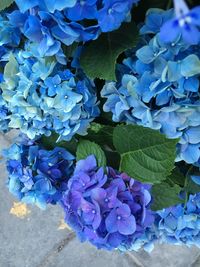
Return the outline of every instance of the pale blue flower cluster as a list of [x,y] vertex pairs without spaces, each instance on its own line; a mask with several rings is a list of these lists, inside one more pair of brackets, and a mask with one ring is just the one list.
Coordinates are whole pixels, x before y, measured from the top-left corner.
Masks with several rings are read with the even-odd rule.
[[189,163],[197,163],[200,158],[200,98],[199,94],[200,76],[200,52],[198,46],[188,45],[179,37],[175,42],[167,44],[161,41],[159,32],[161,25],[173,16],[173,10],[164,11],[157,9],[152,9],[148,11],[144,26],[140,30],[141,40],[139,45],[136,50],[128,51],[127,57],[117,69],[118,82],[107,82],[101,93],[102,97],[108,98],[104,106],[104,111],[113,113],[113,120],[116,122],[124,122],[142,125],[154,129],[159,130],[170,138],[180,138],[179,144],[177,148],[177,161],[183,160]]
[[181,205],[180,205],[166,209],[157,213],[156,220],[155,224],[159,231],[159,238],[161,242],[169,243],[173,244],[178,245],[184,244],[188,246],[194,245],[200,248],[200,193],[194,195],[190,195],[190,196],[185,208]]
[[[10,51],[14,51],[16,47],[18,47],[21,38],[21,34],[19,29],[12,25],[11,24],[5,16],[1,15],[0,16],[0,84],[3,80],[3,70],[5,66],[6,56],[6,54]],[[9,129],[8,125],[9,121],[9,114],[8,110],[6,106],[6,102],[4,100],[1,96],[2,92],[0,88],[0,130],[1,132],[5,132]]]
[[193,245],[200,247],[200,193],[194,195],[190,195],[188,201],[186,205],[182,204],[164,209],[156,212],[155,215],[155,219],[154,223],[151,227],[146,229],[145,234],[139,238],[129,247],[122,245],[118,248],[122,251],[126,251],[128,250],[133,251],[137,251],[142,248],[148,252],[150,252],[153,250],[155,243],[164,243],[176,245],[185,245],[189,247]]
[[4,70],[4,80],[0,85],[2,92],[2,98],[6,107],[9,112],[8,118],[10,128],[20,129],[22,133],[26,134],[32,139],[43,134],[49,136],[53,130],[59,135],[61,139],[69,140],[76,134],[85,135],[90,122],[99,115],[99,109],[97,105],[97,99],[94,84],[83,74],[81,70],[77,70],[75,75],[68,69],[66,69],[52,57],[40,58],[33,57],[28,48],[24,51],[18,51],[10,55]]

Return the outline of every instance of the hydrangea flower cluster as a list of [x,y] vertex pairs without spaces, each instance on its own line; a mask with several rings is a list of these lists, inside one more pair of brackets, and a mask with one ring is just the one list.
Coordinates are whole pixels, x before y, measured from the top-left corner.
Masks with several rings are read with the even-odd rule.
[[[5,66],[5,62],[4,58],[8,52],[13,50],[18,46],[20,42],[21,36],[20,30],[9,22],[5,17],[5,16],[0,15],[0,84],[3,80],[3,70]],[[0,88],[0,131],[3,132],[7,131],[8,127],[9,120],[8,119],[8,112],[5,101],[4,100],[1,95],[2,92]]]
[[187,203],[170,207],[156,212],[154,222],[151,227],[146,229],[145,234],[139,238],[128,247],[122,245],[118,248],[122,251],[137,251],[142,248],[148,252],[152,251],[156,243],[164,243],[176,245],[185,245],[189,247],[194,246],[200,247],[200,199],[200,194],[198,193],[194,195],[190,195]]
[[44,209],[48,203],[55,204],[61,199],[63,194],[67,188],[67,182],[73,171],[73,166],[74,156],[64,149],[65,148],[56,147],[52,150],[47,150],[31,141],[24,140],[19,144],[13,144],[9,149],[4,151],[4,155],[7,160],[7,168],[9,176],[8,183],[9,191],[21,201],[26,203],[35,204],[41,208]]
[[90,122],[99,115],[99,110],[97,105],[97,101],[95,89],[93,82],[86,77],[79,69],[74,75],[69,69],[65,69],[62,65],[55,61],[53,57],[35,58],[28,49],[24,51],[17,51],[9,56],[8,62],[5,67],[4,74],[4,80],[0,85],[2,92],[2,101],[3,99],[2,110],[6,107],[9,112],[6,119],[9,119],[9,127],[19,129],[31,139],[44,134],[48,136],[54,131],[66,140],[70,140],[75,133],[85,135]]
[[87,240],[99,248],[105,248],[109,250],[120,247],[122,245],[128,247],[136,240],[143,235],[147,227],[151,226],[154,220],[153,213],[150,211],[149,206],[151,201],[150,186],[145,184],[142,184],[122,173],[121,174],[111,168],[107,168],[107,174],[103,168],[97,168],[96,158],[92,155],[83,160],[78,161],[72,178],[68,182],[68,190],[62,201],[62,205],[66,214],[66,221],[76,232],[82,241]]
[[173,244],[178,245],[184,244],[188,246],[195,245],[200,248],[200,195],[199,193],[195,195],[190,195],[190,196],[185,208],[183,205],[180,205],[173,207],[157,212],[156,218],[155,220],[155,224],[159,231],[159,237],[161,242],[169,243]]
[[99,34],[102,32],[107,32],[112,31],[120,27],[121,23],[129,18],[131,7],[139,1],[137,0],[111,0],[107,1],[101,0],[77,0],[65,1],[27,0],[25,4],[23,0],[15,0],[16,4],[18,5],[19,9],[10,14],[9,17],[11,23],[18,26],[23,34],[30,40],[39,44],[40,55],[43,56],[48,53],[56,55],[58,51],[62,51],[61,44],[70,45],[75,42],[84,42],[98,38]]
[[146,20],[144,26],[140,28],[141,41],[137,49],[127,53],[127,57],[123,62],[123,64],[118,66],[118,82],[107,82],[101,93],[102,97],[106,98],[107,100],[104,106],[104,111],[113,113],[113,120],[116,122],[124,121],[130,124],[137,124],[159,130],[170,138],[180,138],[179,144],[177,148],[177,161],[183,160],[189,163],[196,164],[200,158],[200,99],[199,95],[200,61],[200,54],[198,46],[186,44],[183,39],[179,38],[174,42],[167,44],[162,41],[160,37],[160,27],[173,16],[173,10],[164,11],[157,9],[152,9],[148,11]]

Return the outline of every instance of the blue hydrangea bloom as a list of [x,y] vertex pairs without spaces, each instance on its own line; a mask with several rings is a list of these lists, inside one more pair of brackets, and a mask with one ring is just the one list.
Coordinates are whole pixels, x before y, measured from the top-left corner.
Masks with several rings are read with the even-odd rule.
[[11,13],[8,16],[11,25],[14,25],[18,27],[18,30],[20,30],[30,42],[29,47],[30,45],[30,50],[34,51],[35,49],[35,55],[39,57],[50,56],[56,56],[57,61],[63,64],[66,64],[66,59],[62,49],[60,41],[56,40],[52,34],[51,33],[47,26],[41,24],[41,19],[38,17],[34,15],[30,14],[31,15],[24,14],[17,10],[16,10]]
[[43,134],[49,136],[53,130],[59,135],[61,139],[70,140],[76,134],[85,135],[90,122],[99,115],[99,109],[97,105],[97,99],[95,89],[93,82],[84,75],[81,70],[78,69],[75,76],[69,69],[64,69],[53,57],[39,58],[33,57],[31,52],[27,49],[26,51],[20,51],[10,55],[4,71],[4,80],[0,85],[2,92],[2,98],[9,113],[9,128],[21,129],[22,133],[26,134],[32,139]]
[[0,82],[2,82],[3,78],[2,69],[4,68],[5,64],[5,58],[7,53],[14,50],[14,49],[18,47],[19,44],[21,39],[21,35],[20,31],[16,25],[12,25],[9,21],[4,15],[0,15]]
[[22,33],[31,41],[38,41],[40,53],[50,50],[56,56],[58,49],[60,52],[61,46],[61,42],[68,46],[75,42],[84,42],[97,39],[101,32],[107,32],[115,30],[120,27],[121,23],[129,18],[132,6],[140,0],[111,0],[107,1],[99,0],[67,0],[61,1],[33,0],[29,0],[25,2],[21,0],[16,1],[19,9],[9,15],[10,22],[14,25],[18,25]]
[[131,247],[132,243],[144,234],[147,227],[151,226],[155,217],[149,208],[151,200],[151,196],[149,192],[150,186],[141,183],[129,177],[123,173],[119,173],[111,168],[107,168],[107,175],[103,168],[98,168],[95,157],[92,155],[83,160],[78,161],[73,175],[68,182],[68,189],[61,202],[66,215],[66,222],[75,230],[81,241],[89,241],[98,248],[104,248],[110,250],[122,246]]
[[184,0],[180,0],[178,1],[174,0],[176,18],[171,19],[164,24],[161,28],[161,30],[160,37],[162,41],[167,42],[167,43],[176,41],[180,36],[181,36],[186,43],[191,44],[198,44],[200,41],[200,33],[199,29],[200,25],[200,6],[198,6],[189,11],[189,9]]
[[190,195],[189,199],[185,208],[181,205],[180,205],[159,211],[156,216],[155,224],[159,231],[159,238],[161,242],[165,242],[179,245],[184,244],[188,246],[194,245],[200,248],[200,195],[199,193],[195,195]]
[[74,156],[64,149],[65,148],[56,147],[52,150],[45,150],[38,144],[24,140],[19,144],[13,144],[9,149],[4,151],[3,154],[7,161],[7,168],[9,177],[8,184],[9,191],[21,201],[26,203],[35,204],[41,208],[44,209],[48,203],[55,204],[61,199],[63,194],[67,188],[67,182],[73,171],[73,164]]
[[77,0],[65,0],[61,1],[53,0],[26,0],[25,2],[22,0],[15,0],[16,3],[21,11],[23,12],[27,11],[27,10],[37,6],[42,9],[46,10],[53,13],[54,12],[57,10],[62,10],[66,8],[72,7],[76,4]]
[[168,138],[180,138],[177,148],[177,161],[185,160],[187,163],[196,164],[200,158],[200,137],[199,133],[200,125],[200,99],[199,95],[200,75],[200,54],[198,46],[185,44],[183,40],[179,39],[175,42],[168,44],[164,43],[160,38],[159,27],[174,14],[170,11],[166,11],[155,9],[148,11],[145,23],[141,28],[141,41],[137,48],[131,51],[127,52],[127,56],[121,65],[117,67],[118,82],[107,82],[101,93],[102,97],[107,99],[104,108],[104,112],[112,112],[114,122],[124,122],[141,125],[155,129],[167,135]]
[[96,17],[97,7],[96,2],[97,4],[97,0],[86,0],[88,1],[82,0],[78,0],[75,6],[66,10],[66,15],[68,18],[69,19],[73,21],[78,21],[84,19],[95,19]]
[[[4,15],[0,15],[0,83],[4,81],[3,75],[3,71],[7,59],[7,55],[10,51],[14,51],[18,46],[20,42],[21,36],[20,30],[15,26],[11,25],[9,21]],[[6,106],[6,102],[4,100],[1,96],[2,92],[0,88],[0,132],[5,132],[9,130],[9,125],[8,127],[9,121],[9,112]]]
[[20,41],[21,34],[19,28],[18,30],[17,25],[12,25],[9,21],[5,16],[0,15],[0,47],[5,46],[13,47],[17,47],[19,45]]
[[9,129],[9,113],[7,107],[6,109],[6,104],[4,100],[3,100],[1,96],[0,97],[0,132],[7,132]]
[[99,23],[99,25],[102,31],[105,32],[111,31],[120,27],[121,23],[125,20],[131,8],[132,4],[138,2],[137,0],[136,1],[132,0],[133,1],[127,0],[118,1],[114,0],[107,0],[109,1],[104,1],[104,7],[100,10],[99,10],[97,14],[97,18]]
[[125,251],[129,250],[132,251],[137,251],[141,249],[145,249],[146,251],[151,252],[154,247],[154,243],[164,243],[176,245],[181,245],[194,246],[200,247],[200,192],[194,195],[190,195],[188,200],[186,204],[181,204],[174,206],[158,211],[154,213],[155,219],[153,225],[145,230],[145,233],[135,241],[128,247],[122,244],[119,248],[120,250]]

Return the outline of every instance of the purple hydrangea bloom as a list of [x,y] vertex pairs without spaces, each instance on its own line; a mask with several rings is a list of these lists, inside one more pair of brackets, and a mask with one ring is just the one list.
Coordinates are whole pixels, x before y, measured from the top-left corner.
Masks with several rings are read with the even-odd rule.
[[13,144],[9,149],[4,151],[4,155],[7,160],[7,168],[9,176],[8,183],[9,191],[17,197],[22,202],[35,204],[41,208],[45,208],[47,203],[55,204],[61,199],[63,194],[67,188],[67,182],[73,171],[73,164],[74,156],[72,155],[66,150],[64,148],[56,147],[52,150],[46,150],[32,141],[28,142],[22,139],[20,144]]
[[68,183],[68,189],[61,202],[61,203],[66,215],[66,222],[74,229],[81,240],[85,241],[87,240],[99,248],[104,248],[109,250],[124,246],[128,247],[132,246],[132,243],[142,236],[147,228],[152,225],[154,218],[152,211],[148,208],[151,201],[151,196],[149,192],[150,186],[139,182],[122,173],[121,174],[111,168],[108,167],[106,172],[103,168],[98,168],[95,157],[92,155],[78,162],[75,169],[74,174]]
[[109,233],[113,233],[118,232],[121,234],[126,235],[130,235],[136,232],[136,223],[135,218],[131,213],[131,211],[128,205],[126,204],[120,203],[120,205],[111,211],[106,219],[105,224],[106,222],[106,227]]
[[174,0],[176,18],[168,21],[161,27],[161,31],[160,36],[161,40],[167,43],[169,42],[173,42],[178,39],[179,36],[181,35],[184,41],[189,44],[198,44],[200,40],[200,33],[199,29],[200,25],[200,6],[196,7],[191,10],[190,11],[184,0],[178,0],[180,1]]

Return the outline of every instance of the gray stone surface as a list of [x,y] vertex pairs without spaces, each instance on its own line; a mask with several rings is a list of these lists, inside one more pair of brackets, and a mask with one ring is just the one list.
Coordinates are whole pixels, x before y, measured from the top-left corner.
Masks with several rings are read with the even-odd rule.
[[33,267],[38,266],[40,262],[53,247],[57,243],[58,243],[67,237],[69,231],[65,230],[58,230],[59,225],[63,215],[62,210],[58,207],[53,207],[49,208],[45,211],[41,211],[36,207],[29,207],[30,213],[24,218],[19,218],[9,213],[15,200],[9,193],[5,185],[5,168],[1,163],[0,168],[1,179],[0,177],[0,267]]
[[134,253],[134,255],[141,263],[144,267],[150,267],[148,266],[157,267],[188,267],[197,260],[198,257],[200,253],[200,251],[198,248],[194,247],[189,248],[185,246],[176,246],[164,244],[157,244],[155,249],[153,250],[151,254],[148,253],[144,251]]
[[41,267],[56,267],[54,266],[61,267],[81,267],[79,266],[88,267],[126,267],[131,266],[135,267],[138,265],[135,265],[133,261],[132,263],[131,261],[132,265],[129,265],[129,261],[127,261],[126,256],[125,254],[122,254],[118,252],[110,252],[99,250],[95,248],[88,244],[81,244],[76,238],[72,240],[63,248],[63,250],[58,253],[56,257],[52,257],[51,260],[48,260],[41,265]]
[[[35,207],[28,207],[29,211],[24,218],[20,218],[10,213],[14,202],[18,202],[9,193],[5,185],[6,179],[6,171],[3,161],[0,164],[0,267],[90,267],[167,267],[200,267],[200,250],[195,247],[191,248],[162,245],[157,245],[154,251],[150,254],[143,251],[136,253],[127,253],[100,251],[88,244],[80,244],[73,233],[69,229],[65,229],[61,223],[63,216],[62,210],[58,207],[49,207],[46,211],[42,211]],[[5,136],[0,135],[0,149],[7,147],[15,135],[15,131],[10,134]]]

